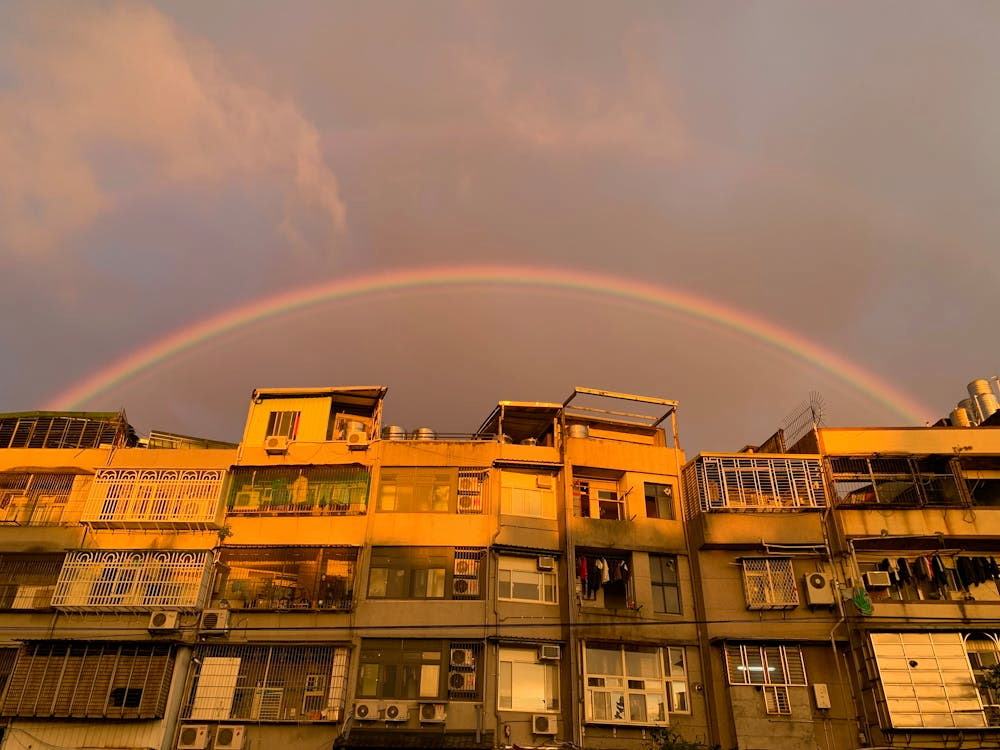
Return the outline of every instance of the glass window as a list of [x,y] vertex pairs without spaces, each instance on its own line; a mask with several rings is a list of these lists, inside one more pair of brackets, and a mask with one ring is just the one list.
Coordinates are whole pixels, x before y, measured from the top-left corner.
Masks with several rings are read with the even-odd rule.
[[725,647],[729,684],[784,685],[807,685],[803,658],[800,646],[770,645],[727,643]]
[[573,482],[575,503],[575,515],[582,517],[587,517],[606,520],[627,520],[624,497],[619,494],[617,481],[604,479],[574,478]]
[[668,710],[673,713],[690,713],[690,707],[688,689],[688,677],[685,651],[684,647],[668,647],[663,650],[665,665],[665,671],[667,678]]
[[644,487],[645,505],[647,518],[666,519],[675,519],[672,485],[645,482]]
[[681,607],[679,594],[678,565],[677,557],[672,555],[650,555],[651,581],[655,612],[669,614],[681,614]]
[[535,557],[515,557],[505,556],[500,558],[498,572],[498,598],[503,600],[541,602],[548,603],[556,603],[557,576],[554,564],[551,570],[539,570],[539,559]]
[[296,411],[272,411],[269,415],[266,437],[279,436],[283,436],[293,440],[296,438],[300,419],[300,412]]
[[374,547],[372,553],[367,593],[368,599],[479,599],[481,559],[486,554],[482,548],[468,549],[440,548]]
[[791,558],[744,558],[742,564],[747,609],[774,609],[793,608],[798,605],[799,599]]
[[386,467],[382,471],[376,510],[384,512],[423,513],[450,513],[473,514],[482,513],[484,488],[488,475],[488,469],[436,467],[431,468],[411,467]]
[[283,547],[233,547],[223,547],[221,554],[221,566],[216,578],[213,600],[215,605],[238,609],[350,609],[352,605],[354,576],[357,548]]
[[598,723],[653,725],[666,724],[668,712],[667,688],[663,649],[654,646],[638,645],[610,645],[587,643],[585,649],[585,709],[587,721]]
[[540,474],[536,472],[505,470],[501,476],[501,514],[550,519],[556,519],[556,482],[553,474]]
[[542,661],[537,660],[537,648],[503,648],[499,648],[498,694],[498,708],[519,711],[547,711],[559,709],[559,677],[558,662]]

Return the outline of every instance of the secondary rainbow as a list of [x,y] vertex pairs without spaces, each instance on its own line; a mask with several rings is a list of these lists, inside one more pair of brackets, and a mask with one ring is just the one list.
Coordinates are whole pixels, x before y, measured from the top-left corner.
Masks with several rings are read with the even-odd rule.
[[794,332],[742,310],[677,289],[624,278],[579,271],[527,266],[471,265],[392,270],[311,285],[253,301],[199,321],[136,349],[50,399],[45,408],[52,410],[80,409],[116,386],[157,365],[212,338],[276,316],[328,302],[379,293],[450,286],[494,286],[573,290],[642,303],[710,322],[765,343],[826,371],[879,403],[909,423],[921,424],[932,411],[892,385],[852,362]]

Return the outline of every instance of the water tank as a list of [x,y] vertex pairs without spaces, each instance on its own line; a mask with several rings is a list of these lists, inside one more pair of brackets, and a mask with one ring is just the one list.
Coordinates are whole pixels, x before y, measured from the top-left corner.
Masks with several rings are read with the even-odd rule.
[[436,433],[432,428],[426,427],[420,427],[415,432],[415,440],[436,440]]
[[963,399],[958,403],[958,408],[961,408],[965,410],[972,425],[978,424],[979,420],[979,416],[978,407],[973,399],[969,398]]
[[967,387],[970,396],[974,398],[979,395],[990,394],[994,393],[988,380],[984,379],[976,379],[969,383]]
[[391,425],[383,428],[382,433],[384,439],[397,441],[406,439],[406,431],[402,426],[396,425]]
[[1000,407],[1000,402],[992,392],[987,393],[977,394],[976,399],[981,413],[984,420],[994,414]]
[[968,413],[965,408],[959,406],[952,410],[950,417],[951,426],[963,427],[967,427],[971,426],[971,422]]
[[576,438],[585,438],[589,437],[589,429],[588,425],[582,424],[571,424],[568,429],[569,437]]

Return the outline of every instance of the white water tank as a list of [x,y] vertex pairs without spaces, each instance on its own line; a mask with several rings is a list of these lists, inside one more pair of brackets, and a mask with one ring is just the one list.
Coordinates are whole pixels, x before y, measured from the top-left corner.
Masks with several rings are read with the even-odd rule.
[[402,426],[396,425],[385,426],[383,430],[383,437],[386,439],[395,441],[404,440],[406,436],[406,431]]
[[1000,407],[1000,402],[994,394],[991,392],[989,393],[977,394],[976,400],[981,412],[983,421],[994,414]]
[[952,426],[963,427],[967,427],[971,426],[971,422],[968,413],[965,408],[958,406],[950,413],[950,421]]
[[436,434],[433,428],[425,427],[420,427],[415,432],[415,439],[427,441],[436,439]]

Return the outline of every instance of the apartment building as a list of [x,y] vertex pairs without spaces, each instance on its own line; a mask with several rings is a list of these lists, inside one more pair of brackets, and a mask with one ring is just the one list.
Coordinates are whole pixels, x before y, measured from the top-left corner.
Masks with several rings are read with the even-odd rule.
[[643,748],[652,728],[669,725],[694,738],[709,735],[690,566],[680,505],[682,453],[677,443],[676,402],[579,388],[563,403],[499,403],[475,432],[453,436],[383,424],[384,387],[255,390],[240,444],[227,445],[159,432],[140,442],[121,414],[20,414],[0,416],[0,564],[4,573],[0,665],[2,747],[225,749],[269,746],[487,748],[521,746]]

